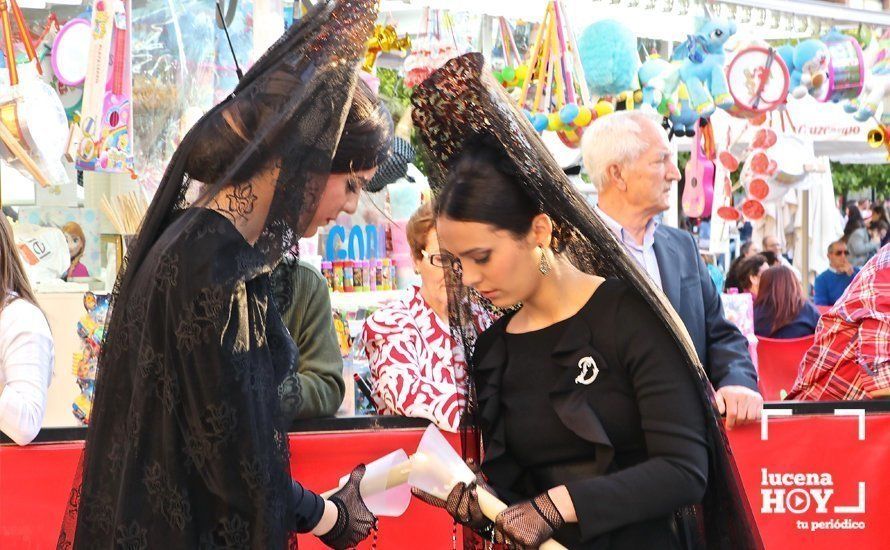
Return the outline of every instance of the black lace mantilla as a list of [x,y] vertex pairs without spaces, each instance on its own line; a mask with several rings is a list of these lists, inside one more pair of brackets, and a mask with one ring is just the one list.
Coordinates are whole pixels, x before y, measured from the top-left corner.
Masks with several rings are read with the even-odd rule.
[[[687,359],[687,366],[700,389],[701,403],[706,413],[711,458],[708,488],[702,505],[684,507],[679,513],[696,527],[693,537],[710,549],[755,549],[763,546],[736,467],[713,396],[713,391],[682,322],[666,299],[581,196],[545,147],[525,116],[520,113],[487,68],[481,54],[471,53],[452,59],[416,88],[412,97],[414,122],[420,133],[431,185],[436,193],[445,184],[449,168],[469,139],[484,135],[499,145],[510,158],[523,189],[554,222],[567,244],[564,252],[577,267],[587,273],[623,279],[637,289],[671,333]],[[463,344],[471,375],[466,426],[479,425],[472,374],[476,370],[471,358],[477,335],[470,305],[475,302],[482,304],[478,295],[462,285],[459,275],[449,268],[445,270],[448,290],[450,325],[456,340]],[[465,448],[465,454],[475,458],[481,451],[478,439]]]
[[[376,17],[376,0],[322,0],[291,28],[247,72],[232,95],[205,115],[184,138],[171,160],[117,280],[98,373],[91,423],[63,522],[58,548],[283,548],[296,541],[292,533],[311,531],[321,514],[321,499],[291,480],[287,433],[280,410],[278,387],[295,360],[296,349],[281,320],[271,292],[270,272],[286,250],[293,250],[316,209],[349,108],[361,60]],[[253,129],[236,156],[216,160],[214,181],[199,181],[185,168],[210,137],[205,130],[233,113],[251,113]],[[274,195],[270,212],[255,212],[253,201],[259,191],[249,184],[230,185],[259,159],[272,159]],[[248,245],[232,222],[263,214],[262,233],[256,242]]]

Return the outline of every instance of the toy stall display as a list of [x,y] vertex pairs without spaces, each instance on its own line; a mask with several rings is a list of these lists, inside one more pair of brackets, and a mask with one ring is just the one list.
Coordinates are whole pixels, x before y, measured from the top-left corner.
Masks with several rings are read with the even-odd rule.
[[526,74],[517,103],[539,133],[547,130],[556,132],[566,146],[578,148],[584,127],[588,126],[592,120],[609,113],[615,108],[609,103],[592,105],[577,42],[571,27],[566,20],[561,0],[551,0],[547,5],[545,16],[539,28],[532,47],[529,51],[525,67],[521,72]]
[[79,170],[107,172],[129,172],[135,178],[133,160],[131,47],[130,37],[132,28],[130,0],[93,0],[91,21],[92,39],[88,57],[80,121],[74,125],[69,146],[69,152]]
[[80,392],[72,404],[72,412],[76,419],[83,425],[88,425],[93,402],[98,358],[104,336],[104,329],[109,307],[110,296],[86,292],[83,303],[86,313],[77,324],[77,334],[81,341],[81,351],[74,353],[72,371],[75,376]]

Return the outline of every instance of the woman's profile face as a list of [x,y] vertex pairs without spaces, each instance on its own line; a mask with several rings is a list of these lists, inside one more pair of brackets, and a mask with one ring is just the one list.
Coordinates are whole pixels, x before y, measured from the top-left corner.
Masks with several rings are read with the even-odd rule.
[[459,221],[440,216],[437,220],[439,243],[443,250],[460,260],[462,283],[466,286],[472,287],[498,307],[503,308],[515,305],[533,294],[542,277],[538,269],[540,259],[537,245],[531,232],[526,237],[518,238],[512,233],[484,223]]
[[352,214],[356,211],[359,195],[363,187],[376,173],[376,167],[370,169],[344,174],[330,173],[315,213],[303,237],[310,237],[316,234],[318,229],[334,221],[341,212]]

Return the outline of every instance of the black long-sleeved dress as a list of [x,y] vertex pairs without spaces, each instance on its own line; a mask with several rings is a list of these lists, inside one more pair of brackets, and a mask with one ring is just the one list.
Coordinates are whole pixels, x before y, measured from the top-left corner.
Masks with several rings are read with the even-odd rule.
[[[126,309],[123,323],[110,327],[106,352],[101,358],[94,421],[90,428],[81,488],[75,486],[59,545],[67,548],[75,525],[74,545],[78,548],[284,548],[292,531],[307,532],[321,519],[323,501],[290,478],[287,427],[279,410],[278,386],[296,358],[296,349],[270,297],[269,268],[228,219],[209,209],[182,215],[166,229],[137,270],[126,299],[113,307]],[[116,369],[116,375],[100,379],[109,369]]]
[[597,549],[685,548],[687,540],[685,520],[675,520],[675,511],[701,501],[708,478],[708,449],[704,412],[698,390],[676,343],[640,295],[631,287],[618,279],[607,279],[575,316],[543,329],[520,334],[507,334],[508,314],[480,336],[474,356],[476,386],[485,454],[482,467],[494,489],[509,503],[531,498],[555,486],[566,485],[580,522],[566,525],[555,538],[570,548]]

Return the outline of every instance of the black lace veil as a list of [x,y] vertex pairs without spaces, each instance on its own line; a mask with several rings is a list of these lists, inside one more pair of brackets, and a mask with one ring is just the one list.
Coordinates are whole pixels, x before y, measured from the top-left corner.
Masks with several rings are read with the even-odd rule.
[[[435,193],[444,186],[449,167],[469,139],[482,134],[499,142],[514,164],[524,190],[554,222],[564,240],[568,257],[582,271],[600,276],[620,278],[632,284],[652,307],[686,355],[687,365],[701,389],[701,400],[706,413],[710,450],[708,488],[701,507],[689,507],[682,512],[702,524],[706,547],[710,549],[747,549],[763,547],[739,477],[707,375],[699,361],[686,329],[667,299],[635,262],[569,181],[531,126],[491,75],[480,54],[472,53],[451,60],[415,89],[413,97],[413,119],[421,134],[430,183]],[[470,307],[474,302],[481,305],[481,298],[469,289],[462,286],[460,277],[446,267],[450,322],[456,340],[462,344],[471,370],[476,331]],[[477,427],[474,390],[471,383],[467,422]],[[480,443],[475,441],[468,454],[478,456]]]
[[[140,549],[145,541],[145,524],[117,525],[117,512],[129,496],[95,488],[110,476],[120,476],[121,463],[150,461],[153,457],[132,456],[143,451],[135,442],[150,429],[164,430],[157,418],[147,418],[143,393],[155,391],[165,405],[180,398],[172,384],[169,357],[183,351],[175,345],[208,342],[207,348],[225,346],[232,328],[224,324],[232,303],[239,304],[237,293],[258,273],[269,272],[306,231],[328,179],[353,98],[360,64],[377,15],[377,0],[322,0],[282,35],[242,78],[232,95],[205,114],[185,136],[172,157],[116,281],[102,352],[99,358],[95,397],[84,449],[64,519],[58,547],[69,548],[77,531],[77,547],[107,546],[101,539]],[[233,364],[242,383],[261,391],[254,432],[243,435],[255,449],[255,455],[241,465],[242,478],[224,478],[220,492],[247,479],[251,493],[243,498],[259,507],[279,506],[290,489],[287,437],[274,412],[278,405],[273,380],[257,378],[255,355],[243,355]],[[213,256],[201,265],[186,256],[173,263],[157,252],[171,231],[220,240],[225,224],[207,225],[209,205],[233,222],[259,216],[262,232],[252,247],[232,238],[216,256],[239,255],[236,268],[213,270]],[[147,467],[136,482],[162,499],[153,517],[178,527],[184,538],[169,541],[174,546],[202,535],[188,532],[190,525],[210,522],[207,513],[182,498],[188,482],[168,476],[169,468],[183,467],[166,456],[168,469]],[[274,547],[287,538],[286,521],[271,521],[289,512],[278,509],[259,513],[258,525],[244,525],[250,511],[219,524],[219,529],[200,540],[205,547]],[[201,464],[235,418],[232,408],[224,400],[201,413],[202,437],[187,441],[186,449],[177,451],[190,460],[191,472],[207,468]],[[255,208],[257,192],[250,179],[260,171],[269,171],[273,197],[268,212]],[[243,337],[257,346],[264,362],[287,347],[264,334],[248,334]],[[240,307],[234,314],[266,326],[273,308],[261,302],[261,308]],[[364,155],[365,161],[349,166],[350,171],[375,167],[388,151],[389,141]],[[158,326],[181,318],[185,321],[170,345]],[[170,433],[152,433],[149,437],[177,441]],[[216,362],[213,355],[195,361],[201,366]],[[191,273],[202,265],[209,265],[205,273]],[[225,300],[235,290],[234,302]]]

